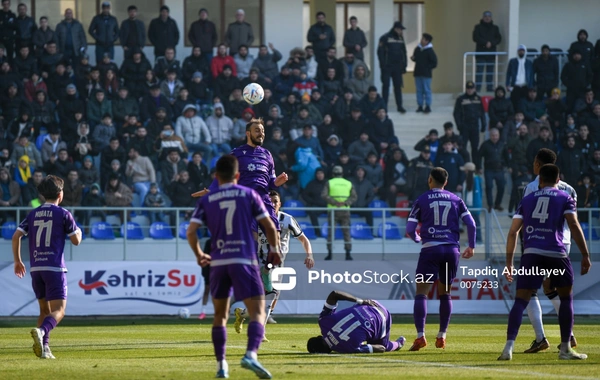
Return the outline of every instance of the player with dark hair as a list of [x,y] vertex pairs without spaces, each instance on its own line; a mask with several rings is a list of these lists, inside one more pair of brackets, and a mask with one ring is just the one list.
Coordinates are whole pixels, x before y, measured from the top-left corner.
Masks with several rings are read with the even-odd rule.
[[[307,343],[307,349],[309,353],[329,353],[333,351],[340,353],[380,353],[398,350],[402,348],[406,340],[402,335],[395,341],[389,341],[392,320],[391,315],[385,307],[375,300],[363,300],[344,292],[338,291],[332,291],[327,298],[318,322],[322,335],[310,338]],[[350,307],[336,312],[338,301],[346,301],[356,304]]]
[[[188,241],[200,266],[211,265],[210,287],[215,311],[212,333],[212,337],[217,363],[217,378],[228,378],[228,367],[225,356],[227,334],[226,325],[232,288],[236,299],[243,300],[249,312],[248,339],[246,355],[241,360],[242,367],[250,370],[263,379],[271,379],[271,374],[257,361],[257,352],[264,335],[264,288],[262,283],[254,236],[250,221],[256,220],[265,231],[271,248],[267,258],[267,264],[279,265],[281,261],[279,246],[279,236],[259,195],[253,190],[237,183],[240,176],[238,169],[238,161],[235,156],[225,155],[218,160],[216,166],[217,189],[198,200],[187,231]],[[212,241],[210,255],[204,253],[198,244],[197,229],[206,224],[210,232]]]
[[[534,330],[536,337],[531,344],[529,349],[523,351],[526,353],[535,353],[545,350],[550,346],[545,334],[542,317],[542,308],[537,293],[538,289],[536,289],[531,296],[527,309],[528,316]],[[536,191],[540,190],[539,171],[541,167],[547,164],[555,164],[557,160],[557,156],[555,152],[546,148],[542,148],[537,153],[534,162],[533,169],[534,173],[537,177],[532,182],[528,184],[524,191],[524,197]],[[544,280],[543,285],[544,294],[550,299],[558,316],[560,306],[560,299],[555,288],[551,286],[551,279],[549,277]],[[559,181],[557,185],[557,189],[562,191],[571,197],[577,204],[577,194],[574,188],[564,181]],[[571,242],[571,232],[567,221],[565,221],[563,229],[563,243],[568,256],[570,252]],[[572,347],[577,347],[577,342],[574,336],[571,336],[570,342]]]
[[561,302],[558,315],[561,337],[559,359],[568,360],[585,360],[588,355],[576,353],[571,347],[571,340],[573,324],[573,290],[574,272],[564,242],[564,223],[567,222],[573,237],[582,255],[581,268],[581,275],[588,273],[591,263],[585,239],[577,218],[576,205],[572,197],[557,188],[560,173],[557,165],[545,164],[539,170],[539,185],[540,189],[524,197],[517,209],[507,238],[506,255],[506,278],[511,283],[513,279],[513,260],[518,233],[523,229],[524,241],[524,252],[521,258],[521,273],[517,279],[517,289],[515,301],[509,315],[506,345],[498,360],[511,360],[515,342],[522,320],[523,312],[526,308],[532,295],[542,284],[546,276],[536,274],[542,271],[563,271],[562,275],[550,276],[551,286],[555,287]]
[[[446,332],[450,321],[452,306],[450,290],[458,269],[460,254],[460,219],[467,226],[468,234],[468,247],[464,250],[462,257],[467,259],[473,257],[476,239],[476,227],[475,222],[462,199],[448,191],[444,190],[448,179],[448,172],[439,166],[431,170],[428,182],[430,190],[421,195],[414,203],[407,222],[406,231],[414,241],[423,243],[415,274],[416,290],[413,314],[417,337],[409,351],[417,351],[426,346],[425,327],[427,312],[427,295],[435,281],[439,276],[438,289],[440,301],[439,313],[440,317],[440,327],[436,342],[436,348],[445,348],[446,342]],[[416,226],[422,222],[420,236],[416,231]]]
[[46,202],[29,213],[16,230],[12,238],[12,247],[14,259],[14,272],[20,279],[26,275],[26,268],[21,259],[21,240],[23,236],[30,235],[29,243],[30,267],[33,289],[40,308],[40,313],[37,323],[38,327],[30,331],[34,342],[33,350],[37,357],[44,359],[55,359],[49,347],[49,339],[50,331],[64,318],[67,300],[67,283],[66,274],[67,270],[64,259],[64,250],[65,242],[67,235],[73,245],[80,245],[82,238],[82,234],[70,212],[58,205],[62,202],[64,181],[60,178],[49,174],[37,187],[39,194],[45,198]]

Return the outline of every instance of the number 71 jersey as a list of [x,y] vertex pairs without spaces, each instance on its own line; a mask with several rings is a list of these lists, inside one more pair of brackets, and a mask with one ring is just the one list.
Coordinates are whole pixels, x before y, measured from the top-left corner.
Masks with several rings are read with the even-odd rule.
[[571,213],[576,213],[576,205],[574,199],[559,189],[549,187],[531,193],[523,198],[518,207],[514,216],[515,219],[523,219],[523,224],[522,231],[524,239],[524,254],[533,253],[551,257],[567,257],[568,254],[563,242],[565,215]]
[[440,245],[459,245],[460,237],[460,221],[462,217],[469,214],[469,212],[463,200],[451,192],[441,189],[432,189],[420,195],[413,204],[408,220],[417,223],[421,223],[420,235],[423,243],[422,247],[425,248]]

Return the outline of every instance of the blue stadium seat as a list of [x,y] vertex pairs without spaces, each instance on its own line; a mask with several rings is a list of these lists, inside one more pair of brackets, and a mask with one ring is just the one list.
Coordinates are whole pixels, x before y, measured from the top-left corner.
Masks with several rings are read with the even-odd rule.
[[[130,240],[142,240],[145,238],[144,237],[141,226],[137,223],[133,222],[128,222],[127,225],[127,239]],[[125,227],[124,223],[121,227],[121,234],[124,238],[125,234]]]
[[[334,238],[335,240],[339,240],[343,239],[343,233],[341,227],[338,225],[336,225]],[[322,237],[326,238],[328,237],[329,229],[329,224],[330,223],[326,222],[322,225],[321,232]]]
[[292,199],[294,200],[289,200],[284,202],[283,207],[284,211],[290,215],[296,217],[306,217],[307,215],[305,211],[303,209],[305,206],[303,202],[299,200],[296,200]]
[[310,224],[305,222],[300,222],[298,223],[304,234],[309,240],[315,239],[317,238],[314,227]]
[[[187,240],[187,230],[190,224],[190,222],[186,221],[181,223],[180,223],[178,231],[179,238]],[[203,234],[202,232],[205,228],[199,228],[197,231],[198,238],[202,238]]]
[[12,237],[17,228],[17,226],[16,222],[5,222],[2,226],[1,228],[2,232],[2,237],[6,240],[12,240]]
[[154,239],[166,240],[173,239],[174,237],[171,231],[171,228],[166,223],[162,222],[156,222],[151,224],[150,229],[150,237]]
[[[388,204],[384,201],[380,200],[374,200],[367,206],[370,208],[376,208],[374,209],[381,208],[389,208]],[[383,214],[382,211],[378,210],[377,211],[373,211],[373,217],[376,218],[381,218]],[[388,210],[387,210],[385,216],[390,218],[391,214],[392,213]]]
[[[584,234],[585,239],[588,240],[589,238],[589,223],[583,222],[580,223],[580,224]],[[599,236],[597,231],[595,227],[593,225],[592,227],[592,240],[600,240],[600,236]]]
[[92,225],[91,234],[92,238],[99,240],[114,240],[115,236],[112,227],[109,223],[103,222],[97,222]]
[[[386,233],[386,237],[385,235],[386,240],[400,240],[402,239],[402,235],[398,226],[396,223],[388,222],[385,223]],[[382,222],[378,227],[378,235],[379,237],[383,237],[383,231],[384,225]]]
[[371,240],[374,238],[372,233],[372,229],[367,223],[359,222],[355,222],[351,224],[351,237],[355,239],[364,240]]

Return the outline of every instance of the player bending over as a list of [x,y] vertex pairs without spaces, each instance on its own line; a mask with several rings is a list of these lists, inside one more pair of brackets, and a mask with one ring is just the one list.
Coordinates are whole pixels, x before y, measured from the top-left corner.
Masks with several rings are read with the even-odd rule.
[[[414,203],[406,227],[407,232],[414,242],[423,242],[416,270],[415,280],[416,284],[416,294],[414,302],[414,321],[417,332],[417,337],[409,351],[417,351],[427,346],[425,335],[425,326],[427,314],[427,295],[435,281],[439,276],[438,289],[440,301],[439,311],[440,321],[440,326],[436,341],[436,347],[444,349],[446,345],[446,334],[451,316],[452,304],[450,292],[458,267],[460,255],[460,219],[468,228],[468,247],[464,250],[462,257],[467,259],[473,257],[476,239],[476,226],[473,218],[462,199],[443,188],[447,185],[448,173],[444,168],[436,167],[431,172],[428,181],[430,190],[422,194]],[[417,224],[422,222],[420,236],[416,231]]]
[[[527,308],[528,315],[536,336],[529,349],[523,351],[526,353],[535,353],[545,350],[549,347],[549,343],[545,336],[545,334],[542,317],[542,308],[537,294],[538,288],[533,293]],[[533,170],[537,177],[532,182],[528,184],[524,191],[524,197],[536,191],[540,190],[539,175],[539,169],[546,164],[555,164],[557,159],[556,153],[551,150],[546,148],[542,148],[538,152],[535,157]],[[543,287],[544,293],[550,300],[558,316],[560,306],[560,299],[555,287],[551,287],[551,280],[549,277],[543,280]],[[559,181],[557,185],[558,190],[561,190],[571,197],[577,204],[577,194],[574,188],[564,181]],[[571,242],[571,233],[567,221],[565,221],[563,231],[563,242],[567,256],[570,252]],[[577,342],[574,336],[571,336],[570,341],[573,348],[577,346]],[[557,348],[560,349],[560,343]]]
[[46,199],[46,203],[32,210],[21,223],[15,232],[12,239],[12,245],[14,260],[14,272],[20,279],[26,275],[26,268],[21,259],[21,238],[30,234],[29,245],[31,278],[33,290],[38,301],[40,312],[37,323],[37,327],[30,331],[34,342],[33,349],[36,356],[45,359],[55,359],[49,347],[50,331],[55,328],[65,315],[67,292],[66,268],[64,258],[64,246],[67,235],[73,245],[80,245],[82,238],[81,231],[77,226],[70,212],[58,205],[62,202],[64,181],[60,178],[49,174],[37,187],[40,194]]
[[[318,322],[322,335],[310,338],[307,343],[307,349],[309,353],[329,353],[333,351],[340,353],[379,353],[398,350],[403,347],[405,339],[402,335],[395,341],[389,341],[392,319],[389,311],[377,301],[371,300],[363,300],[344,292],[338,291],[332,291],[327,298]],[[348,301],[356,304],[348,308],[336,312],[338,301]]]
[[[284,212],[280,212],[281,204],[281,200],[278,192],[271,190],[269,194],[277,215],[281,230],[280,235],[281,252],[283,257],[281,266],[283,266],[286,256],[289,251],[290,236],[292,236],[300,241],[306,253],[306,257],[304,263],[308,269],[312,269],[314,265],[311,243],[305,235],[294,217]],[[267,295],[273,293],[275,296],[267,310],[265,323],[277,323],[271,316],[277,303],[279,296],[279,291],[273,289],[269,272],[263,275],[263,284]],[[261,229],[258,233],[259,251],[259,258],[264,262],[266,259],[265,255],[269,248],[267,239]],[[234,326],[237,333],[241,333],[244,321],[247,316],[247,309],[237,308],[235,310],[236,320]],[[268,341],[265,336],[265,341]]]
[[[216,166],[216,174],[219,184],[217,189],[198,200],[187,231],[188,242],[201,266],[211,265],[210,287],[215,311],[212,333],[212,338],[217,364],[217,378],[228,378],[228,365],[225,358],[226,344],[226,325],[232,288],[236,298],[244,301],[249,314],[247,351],[241,362],[241,366],[252,371],[261,379],[271,379],[271,374],[257,361],[257,352],[264,334],[265,305],[263,288],[251,221],[256,220],[266,232],[267,239],[273,249],[268,254],[267,264],[279,265],[282,259],[279,250],[279,236],[259,195],[255,190],[236,184],[240,175],[238,171],[238,160],[233,155],[225,155],[218,160]],[[205,254],[198,244],[197,229],[206,224],[211,234],[211,255]]]
[[[564,270],[564,276],[551,276],[551,286],[556,288],[560,298],[559,321],[561,340],[559,359],[586,359],[587,355],[578,353],[573,350],[570,342],[574,319],[572,287],[573,288],[574,275],[572,265],[563,242],[563,227],[566,220],[572,233],[573,238],[582,254],[581,274],[585,275],[591,267],[589,253],[584,236],[577,218],[575,200],[562,191],[558,190],[559,168],[552,164],[546,164],[539,169],[539,184],[541,189],[523,198],[518,207],[508,234],[506,250],[507,280],[512,283],[513,258],[516,246],[516,239],[522,228],[524,232],[524,252],[521,259],[521,268],[527,270],[541,269],[550,270]],[[517,276],[517,289],[515,301],[509,315],[506,345],[498,360],[511,360],[515,342],[522,320],[523,312],[526,308],[532,295],[542,284],[544,276],[526,274]]]

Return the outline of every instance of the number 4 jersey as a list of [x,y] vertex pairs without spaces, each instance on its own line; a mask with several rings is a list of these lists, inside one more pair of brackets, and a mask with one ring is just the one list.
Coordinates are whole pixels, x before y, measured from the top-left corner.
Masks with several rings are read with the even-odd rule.
[[518,207],[514,216],[515,219],[523,219],[524,254],[533,253],[551,257],[556,257],[560,258],[568,256],[563,241],[565,214],[576,213],[576,205],[574,200],[564,192],[556,188],[549,187],[536,191],[524,197]]
[[50,203],[46,203],[30,212],[27,216],[21,223],[18,228],[22,233],[29,236],[29,246],[31,271],[46,271],[65,272],[67,271],[64,259],[64,249],[66,237],[75,234],[78,228],[70,212],[63,208]]

